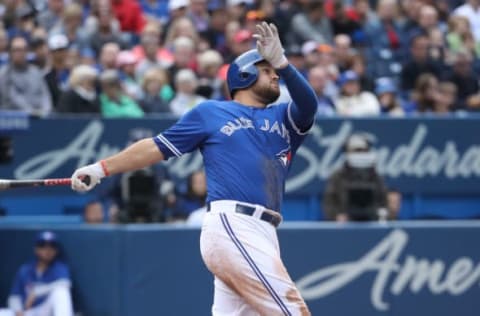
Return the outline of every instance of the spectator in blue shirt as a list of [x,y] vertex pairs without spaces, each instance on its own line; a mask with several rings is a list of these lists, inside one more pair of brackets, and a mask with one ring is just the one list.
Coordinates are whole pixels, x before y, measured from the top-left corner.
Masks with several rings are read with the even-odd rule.
[[66,264],[58,260],[59,248],[59,244],[56,235],[50,231],[43,231],[37,236],[35,246],[35,259],[22,265],[16,275],[10,293],[8,300],[8,307],[14,312],[16,316],[73,316],[72,300],[70,292],[71,282],[69,269]]

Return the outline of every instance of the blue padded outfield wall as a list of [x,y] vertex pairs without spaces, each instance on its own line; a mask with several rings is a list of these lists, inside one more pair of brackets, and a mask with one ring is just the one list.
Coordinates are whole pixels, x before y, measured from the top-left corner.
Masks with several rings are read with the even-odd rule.
[[[279,230],[282,255],[288,270],[305,297],[313,315],[346,316],[356,315],[435,316],[478,316],[480,308],[480,255],[478,244],[480,237],[480,223],[455,221],[422,222],[396,222],[388,226],[375,223],[360,225],[338,225],[331,223],[284,223]],[[153,224],[141,226],[134,225],[122,226],[36,226],[31,228],[0,225],[0,307],[5,305],[7,292],[17,267],[31,256],[34,236],[39,229],[50,228],[57,232],[63,244],[64,257],[71,267],[74,286],[75,309],[87,316],[190,315],[200,316],[209,315],[212,301],[213,279],[202,263],[199,251],[199,229],[172,225]]]
[[[366,132],[372,136],[379,157],[378,170],[385,176],[388,185],[404,193],[405,200],[401,218],[480,218],[480,188],[478,184],[480,179],[480,116],[471,117],[439,118],[430,117],[396,119],[392,118],[362,119],[349,120],[336,118],[318,120],[294,161],[286,187],[287,193],[283,211],[286,219],[309,220],[321,219],[319,202],[327,177],[344,161],[341,153],[342,145],[351,132]],[[161,118],[155,119],[83,119],[53,118],[31,121],[28,130],[13,135],[15,154],[13,163],[0,166],[0,177],[23,179],[32,178],[69,177],[75,168],[92,162],[118,151],[126,145],[130,130],[137,128],[147,128],[155,135],[174,123],[174,119]],[[45,211],[54,213],[59,209],[74,209],[87,198],[73,193],[67,188],[37,188],[3,192],[0,196],[0,207],[7,209],[7,213],[25,214],[35,212],[31,205],[42,206]],[[176,159],[171,159],[167,162],[172,178],[183,179],[203,164],[199,152]],[[27,194],[31,197],[28,201],[20,197]]]

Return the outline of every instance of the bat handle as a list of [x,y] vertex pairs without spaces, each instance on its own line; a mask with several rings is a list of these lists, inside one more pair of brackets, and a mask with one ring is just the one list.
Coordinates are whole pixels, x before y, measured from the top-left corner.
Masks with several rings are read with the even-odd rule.
[[90,176],[87,175],[82,178],[82,182],[86,184],[86,185],[90,185],[91,181],[91,180]]
[[[43,185],[48,186],[65,185],[69,185],[71,182],[70,178],[61,178],[57,179],[45,179]],[[39,180],[38,183],[35,185],[41,185],[41,183]]]

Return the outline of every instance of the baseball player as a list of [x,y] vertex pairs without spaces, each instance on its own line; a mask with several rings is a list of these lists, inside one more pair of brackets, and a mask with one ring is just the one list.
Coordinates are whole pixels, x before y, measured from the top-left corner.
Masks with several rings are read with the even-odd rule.
[[[89,191],[105,176],[138,169],[154,163],[198,149],[202,152],[207,178],[207,210],[203,223],[200,244],[202,258],[214,277],[214,300],[212,308],[212,315],[310,315],[308,308],[286,270],[281,259],[276,230],[282,219],[279,212],[283,196],[285,182],[292,158],[313,124],[317,108],[315,94],[304,78],[287,60],[275,26],[264,22],[256,27],[257,49],[248,51],[235,59],[230,66],[227,75],[227,81],[232,100],[223,102],[210,100],[200,104],[188,112],[174,125],[155,137],[141,140],[119,153],[93,164],[77,169],[72,176],[72,188],[77,191]],[[279,96],[279,75],[284,80],[293,101],[288,103],[272,104]],[[90,181],[81,181],[88,177]]]
[[55,234],[50,231],[45,231],[38,234],[35,245],[36,260],[23,264],[16,274],[8,300],[9,311],[4,310],[0,312],[0,315],[25,316],[73,316],[72,301],[70,291],[71,284],[69,268],[66,264],[57,259],[58,251],[58,242]]

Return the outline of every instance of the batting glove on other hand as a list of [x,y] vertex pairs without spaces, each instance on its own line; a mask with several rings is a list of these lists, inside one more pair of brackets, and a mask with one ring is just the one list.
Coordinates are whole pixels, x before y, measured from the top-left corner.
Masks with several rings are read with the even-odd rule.
[[98,163],[88,165],[84,167],[77,169],[73,174],[71,178],[71,188],[75,191],[80,192],[84,192],[88,191],[92,189],[99,183],[102,178],[106,176],[102,166],[100,162],[96,162]]
[[262,56],[268,62],[276,69],[282,68],[288,64],[288,60],[284,54],[284,49],[281,43],[276,26],[272,23],[268,24],[265,22],[256,25],[257,33],[252,36],[257,39],[257,49]]

